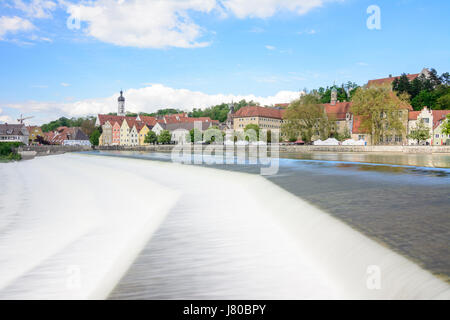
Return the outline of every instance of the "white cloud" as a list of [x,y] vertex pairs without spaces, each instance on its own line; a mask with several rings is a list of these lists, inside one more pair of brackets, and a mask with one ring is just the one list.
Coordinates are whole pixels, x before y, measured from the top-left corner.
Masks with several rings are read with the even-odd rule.
[[[76,3],[59,0],[66,8],[67,12],[74,21],[86,22],[85,26],[80,27],[87,35],[104,42],[122,46],[128,46],[146,48],[155,48],[176,47],[185,48],[202,47],[210,45],[207,40],[202,40],[207,31],[190,18],[193,13],[202,13],[207,14],[214,13],[223,18],[233,15],[241,19],[248,18],[268,18],[281,11],[291,11],[301,15],[306,13],[315,8],[320,7],[326,2],[340,0],[166,0],[162,1],[154,0],[108,0],[80,1]],[[262,28],[252,29],[252,32],[262,32]]]
[[101,41],[121,46],[129,46],[147,48],[179,47],[186,48],[207,46],[208,42],[201,42],[197,40],[204,35],[204,30],[189,18],[188,11],[207,13],[211,12],[216,6],[216,0],[170,0],[160,1],[138,0],[123,1],[105,0],[99,0],[94,2],[75,4],[68,4],[67,11],[71,16],[88,23],[85,29],[85,33]]
[[3,115],[1,116],[0,117],[0,123],[13,123],[13,121],[11,117],[7,115]]
[[265,48],[268,50],[274,50],[277,48],[275,47],[270,45],[266,45]]
[[24,12],[28,17],[35,18],[51,18],[52,16],[51,12],[56,9],[57,5],[54,1],[46,0],[32,0],[28,2],[24,2],[21,0],[13,0],[14,6],[15,8],[20,10]]
[[[273,105],[277,103],[287,103],[299,98],[299,92],[287,91],[281,91],[272,96],[263,97],[254,95],[208,94],[201,92],[184,89],[176,89],[165,86],[161,84],[156,84],[144,88],[127,90],[124,94],[126,101],[126,110],[133,112],[153,112],[162,108],[176,108],[189,111],[194,107],[199,108],[203,108],[218,104],[225,102],[238,101],[245,99],[248,101],[252,100],[258,102],[262,105]],[[26,114],[52,114],[54,119],[63,116],[76,117],[117,111],[117,101],[118,93],[106,98],[90,99],[74,102],[58,103],[60,102],[42,102],[30,101],[26,103],[14,104],[10,104],[5,106],[21,111]]]
[[0,40],[3,40],[5,35],[9,33],[16,33],[24,31],[30,31],[35,29],[35,27],[29,20],[21,18],[16,16],[12,17],[3,16],[1,17],[0,18]]
[[266,31],[263,28],[259,27],[252,27],[249,32],[254,33],[262,33]]
[[362,66],[367,66],[370,64],[363,62],[358,62],[357,65]]
[[279,11],[291,11],[301,15],[306,13],[315,8],[323,6],[323,3],[330,0],[223,0],[222,2],[224,7],[230,11],[239,18],[268,18],[274,15]]
[[69,87],[70,85],[70,84],[62,82],[61,85],[61,86],[65,87]]

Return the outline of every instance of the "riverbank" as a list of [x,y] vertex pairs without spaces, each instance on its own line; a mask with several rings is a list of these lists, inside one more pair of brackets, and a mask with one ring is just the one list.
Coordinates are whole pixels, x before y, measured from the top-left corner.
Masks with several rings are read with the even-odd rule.
[[[279,152],[281,157],[290,158],[297,158],[303,154],[320,153],[368,153],[391,154],[450,154],[450,146],[308,146],[295,146],[279,145]],[[96,150],[105,151],[127,151],[150,152],[170,152],[174,149],[175,145],[160,145],[138,146],[98,146],[94,148],[86,146],[70,146],[51,145],[47,146],[24,146],[16,148],[15,151],[24,160],[32,159],[37,156],[44,156],[62,154],[70,152],[79,152]],[[204,149],[209,146],[201,146]],[[233,148],[236,152],[237,147]]]
[[[407,153],[412,154],[416,153],[421,154],[445,153],[450,154],[450,146],[314,146],[308,145],[300,146],[280,145],[278,150],[282,153],[298,153],[327,152],[350,153]],[[113,151],[132,151],[165,152],[170,152],[176,146],[172,145],[151,145],[149,146],[137,146],[133,147],[123,146],[104,146],[96,147],[96,150]]]

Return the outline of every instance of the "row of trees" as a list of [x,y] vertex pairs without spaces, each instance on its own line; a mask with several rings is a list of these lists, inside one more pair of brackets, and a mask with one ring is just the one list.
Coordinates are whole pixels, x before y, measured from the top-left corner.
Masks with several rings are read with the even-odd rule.
[[[213,120],[217,120],[223,123],[227,118],[229,111],[230,113],[229,103],[223,103],[218,105],[212,106],[204,109],[200,109],[194,108],[192,112],[188,113],[189,117],[209,117]],[[259,104],[251,100],[248,102],[244,99],[237,103],[233,103],[235,112],[241,108],[245,106],[256,106]]]
[[414,110],[421,110],[425,106],[435,110],[439,110],[450,109],[450,74],[447,72],[439,76],[435,69],[431,69],[428,77],[421,75],[411,81],[409,80],[407,75],[403,74],[392,82],[392,89],[399,94],[408,94],[410,99],[408,99]]
[[95,129],[95,124],[96,118],[92,116],[87,116],[89,117],[85,117],[75,118],[76,117],[70,118],[62,117],[58,119],[42,125],[41,128],[43,132],[48,132],[56,130],[59,127],[80,127],[86,135],[90,136]]
[[172,135],[171,135],[170,131],[166,130],[162,130],[164,131],[161,131],[160,135],[156,135],[156,133],[152,131],[149,131],[144,140],[145,143],[154,144],[158,143],[161,144],[170,144],[172,139]]
[[[350,102],[354,94],[359,86],[355,83],[350,81],[345,84],[341,84],[341,86],[334,85],[326,88],[321,87],[317,89],[312,90],[309,94],[316,96],[320,103],[324,104],[325,103],[331,103],[331,93],[334,87],[337,91],[337,100],[340,102]],[[309,93],[308,92],[307,89],[304,89],[305,93]]]

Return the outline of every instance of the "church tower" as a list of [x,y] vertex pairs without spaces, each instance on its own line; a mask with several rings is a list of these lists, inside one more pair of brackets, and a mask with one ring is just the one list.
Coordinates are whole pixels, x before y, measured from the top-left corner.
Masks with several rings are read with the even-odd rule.
[[334,106],[336,105],[337,101],[337,94],[338,94],[337,90],[335,86],[334,85],[331,91],[331,105]]
[[118,99],[118,110],[117,115],[120,116],[125,116],[125,98],[123,96],[123,92],[121,89],[120,93],[120,97]]

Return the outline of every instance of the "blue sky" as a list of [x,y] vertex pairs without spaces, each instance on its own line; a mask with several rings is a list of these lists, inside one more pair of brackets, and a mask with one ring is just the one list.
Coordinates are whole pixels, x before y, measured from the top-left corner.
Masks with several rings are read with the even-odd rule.
[[[127,98],[127,109],[134,111],[151,111],[161,107],[179,107],[185,109],[205,106],[227,100],[252,97],[264,104],[289,101],[303,88],[310,89],[350,81],[363,84],[370,79],[405,73],[417,73],[424,67],[435,67],[439,73],[450,71],[450,49],[448,15],[450,11],[450,2],[433,0],[372,1],[340,0],[172,0],[156,8],[153,0],[99,0],[90,2],[47,0],[2,0],[0,4],[0,61],[2,73],[0,80],[0,121],[14,120],[21,113],[36,116],[31,122],[38,123],[63,115],[76,116],[116,110],[117,92],[123,87]],[[381,11],[381,30],[368,30],[366,23],[369,16],[366,11],[370,5],[378,5]],[[67,28],[67,20],[70,15],[77,17],[81,28]]]

